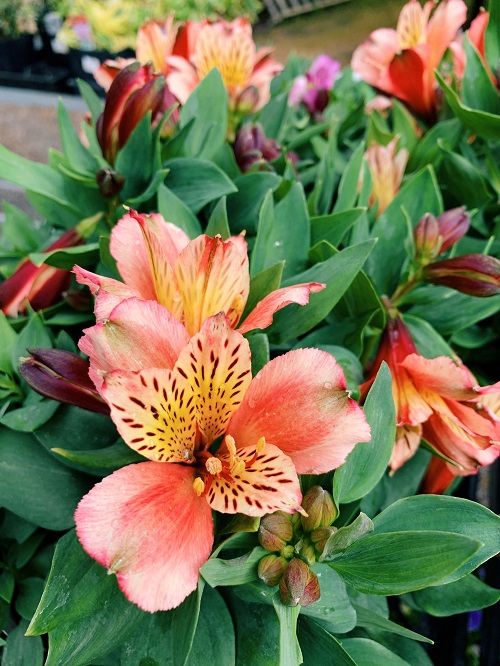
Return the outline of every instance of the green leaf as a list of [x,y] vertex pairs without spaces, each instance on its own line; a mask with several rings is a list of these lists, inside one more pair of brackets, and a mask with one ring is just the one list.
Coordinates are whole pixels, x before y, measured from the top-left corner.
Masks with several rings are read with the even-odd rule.
[[41,666],[44,662],[44,649],[42,641],[40,637],[26,637],[24,634],[27,622],[23,622],[9,632],[3,651],[2,666]]
[[192,239],[201,234],[201,226],[197,218],[188,206],[163,184],[158,187],[158,210],[166,220],[175,224],[184,230],[188,235]]
[[51,449],[55,456],[72,463],[80,470],[93,474],[101,475],[103,471],[113,470],[132,463],[144,461],[144,458],[138,454],[125,444],[122,440],[118,440],[115,444],[98,450],[88,450],[76,451],[59,448],[53,448]]
[[27,349],[32,348],[53,348],[52,340],[49,331],[45,326],[40,316],[36,314],[32,314],[28,323],[18,336],[17,340],[12,352],[12,367],[17,372],[21,357],[27,357]]
[[24,254],[34,251],[44,242],[43,235],[43,228],[36,228],[32,218],[20,209],[4,200],[2,204],[5,215],[5,220],[2,226],[2,237],[11,243],[14,249]]
[[356,542],[328,563],[344,580],[347,584],[366,594],[381,594],[385,595],[400,594],[422,588],[441,581],[454,572],[478,551],[482,544],[477,540],[457,534],[446,532],[412,530],[387,533],[376,533]]
[[286,606],[282,603],[278,593],[273,596],[273,603],[280,625],[280,636],[279,643],[280,647],[279,666],[299,666],[303,661],[302,655],[299,643],[296,636],[297,621],[300,611],[300,606],[291,607]]
[[173,661],[175,666],[179,665],[184,666],[191,651],[199,619],[202,599],[205,589],[205,584],[202,578],[199,578],[197,589],[186,598],[172,613],[173,651]]
[[15,606],[16,610],[22,618],[29,621],[35,612],[43,592],[44,582],[41,578],[33,577],[22,579],[19,583],[18,593]]
[[443,156],[443,148],[453,150],[457,145],[464,132],[464,128],[457,119],[452,119],[439,122],[427,131],[417,144],[413,151],[411,152],[407,168],[407,173],[417,171],[431,163],[436,169]]
[[230,585],[241,585],[256,580],[257,576],[257,564],[267,552],[259,546],[254,548],[251,552],[247,553],[240,557],[228,560],[216,558],[211,558],[201,567],[200,572],[203,577],[211,587]]
[[[213,664],[219,666],[233,666],[236,662],[234,630],[232,620],[225,602],[219,593],[215,590],[207,588],[204,593],[201,606],[201,611],[191,652],[185,666],[206,666],[206,664]],[[164,666],[160,661],[159,666]]]
[[358,194],[358,185],[365,149],[365,142],[362,140],[353,152],[343,173],[339,185],[337,199],[334,206],[334,212],[342,212],[355,206]]
[[[301,617],[298,626],[298,634],[304,657],[303,666],[363,666],[356,663],[349,655],[338,640],[315,622]],[[371,662],[365,662],[367,666]]]
[[[405,213],[414,225],[426,213],[441,214],[443,206],[440,191],[434,172],[431,167],[426,167],[408,180],[385,211],[378,218],[373,227],[372,236],[378,237],[378,241],[367,263],[367,272],[377,287],[380,293],[390,293],[396,287],[406,254],[404,243],[408,230]],[[392,258],[389,262],[386,257]]]
[[468,500],[449,496],[420,495],[403,499],[391,505],[374,519],[375,529],[376,534],[405,530],[409,528],[413,530],[428,530],[445,531],[462,535],[478,540],[483,543],[482,547],[467,561],[458,569],[442,580],[441,584],[452,582],[461,578],[475,569],[481,564],[495,555],[500,551],[500,518],[487,508]]
[[227,240],[231,235],[231,231],[228,224],[227,205],[227,197],[222,197],[214,208],[210,217],[205,233],[211,237],[215,237],[217,234],[221,236],[223,240]]
[[446,83],[439,73],[434,72],[440,86],[444,93],[445,98],[453,113],[469,131],[483,138],[497,140],[500,138],[500,116],[471,108],[460,102],[457,94]]
[[0,428],[0,505],[36,524],[51,530],[62,530],[70,528],[74,524],[73,516],[76,505],[89,488],[88,482],[72,471],[61,465],[44,450],[31,435]]
[[283,262],[280,262],[268,268],[251,278],[249,294],[245,308],[240,321],[240,326],[245,319],[254,309],[260,301],[264,299],[267,295],[276,290],[280,287],[283,269]]
[[0,419],[0,423],[15,431],[24,432],[32,432],[47,422],[54,414],[60,405],[57,401],[51,400],[42,400],[42,401],[9,411]]
[[[0,346],[0,369],[6,373],[11,373],[12,369],[17,367],[17,365],[13,365],[13,357],[15,357],[11,350],[15,348],[18,335],[12,328],[3,312],[0,311],[0,338],[3,342]],[[16,364],[17,362],[17,358],[15,358]]]
[[413,640],[396,634],[380,631],[373,628],[367,628],[366,630],[370,637],[378,643],[386,647],[392,652],[400,657],[405,661],[412,666],[433,666],[433,664],[424,648]]
[[419,352],[421,354],[427,358],[434,358],[438,356],[448,356],[454,359],[454,352],[446,342],[428,322],[418,317],[410,315],[404,315],[404,321],[408,327]]
[[227,93],[219,71],[214,67],[191,94],[186,102],[181,108],[179,124],[180,130],[190,123],[189,131],[183,140],[183,154],[192,157],[202,157],[206,159],[211,159],[225,142],[227,129]]
[[79,138],[77,133],[73,126],[70,116],[61,99],[59,99],[58,108],[58,121],[61,139],[64,155],[72,169],[80,173],[89,174],[95,181],[95,176],[98,166],[96,159],[82,143]]
[[[467,159],[457,153],[443,149],[444,156],[439,171],[440,181],[441,185],[447,192],[450,201],[453,196],[456,203],[463,205],[470,209],[483,208],[495,198],[494,192],[479,170]],[[448,204],[448,209],[452,206]]]
[[360,666],[366,665],[375,666],[413,666],[397,655],[378,643],[372,640],[364,638],[350,638],[341,640],[342,646],[355,661]]
[[326,241],[335,247],[339,245],[347,232],[357,223],[365,211],[365,208],[350,208],[352,209],[341,210],[341,212],[335,212],[329,215],[311,218],[311,245],[313,246],[322,241]]
[[[391,633],[414,640],[432,644],[433,642],[428,638],[410,630],[360,605],[353,604],[356,611],[357,619],[356,626]],[[411,594],[420,594],[422,590]],[[438,588],[425,588],[428,589],[440,589]]]
[[325,629],[333,633],[346,633],[352,630],[356,624],[356,613],[347,594],[345,584],[340,576],[325,564],[315,564],[312,568],[313,572],[317,575],[320,583],[321,597],[317,602],[308,606],[301,608],[301,613],[317,622]]
[[102,113],[104,105],[102,101],[90,85],[82,79],[76,79],[80,94],[84,100],[91,114],[93,125],[96,125],[98,117]]
[[383,476],[393,449],[396,428],[395,423],[395,410],[392,392],[392,378],[387,365],[383,363],[371,388],[364,406],[365,414],[371,429],[371,440],[367,443],[359,443],[348,456],[346,462],[335,472],[333,490],[336,503],[348,503],[363,497],[374,488]]
[[40,266],[44,264],[66,270],[72,270],[73,266],[77,264],[82,267],[90,267],[96,264],[100,256],[100,252],[99,243],[91,243],[84,245],[55,250],[48,252],[34,253],[30,254],[29,258],[36,266]]
[[466,33],[464,36],[464,44],[466,60],[466,64],[461,89],[463,102],[466,106],[493,114],[500,114],[500,98],[497,90],[490,77],[476,48],[470,40]]
[[368,241],[347,248],[335,254],[325,261],[318,263],[309,269],[291,279],[285,280],[283,286],[313,281],[327,284],[326,288],[319,292],[311,294],[309,303],[304,306],[293,304],[275,314],[273,325],[267,330],[272,342],[281,343],[299,336],[305,333],[319,323],[332,309],[338,302],[361,269],[373,247],[375,241]]
[[500,6],[493,1],[488,3],[489,19],[485,36],[485,43],[486,57],[492,71],[495,71],[500,60]]
[[281,135],[282,129],[286,127],[288,117],[291,111],[288,102],[288,91],[277,95],[273,95],[268,103],[262,109],[258,117],[258,121],[263,128],[265,136],[272,139],[281,140]]
[[361,513],[350,525],[339,528],[335,533],[330,536],[318,561],[322,561],[327,558],[331,559],[331,556],[341,552],[348,548],[352,544],[366,536],[373,531],[374,527],[370,518],[365,513]]
[[274,173],[270,172],[261,172],[255,173],[245,174],[235,179],[234,184],[238,191],[228,196],[227,203],[228,216],[231,230],[235,233],[239,233],[245,229],[250,235],[256,233],[256,224],[263,201],[269,190],[276,191],[283,181],[281,177]]
[[205,159],[199,159],[184,157],[179,157],[168,160],[165,165],[170,170],[166,180],[167,187],[185,204],[195,213],[199,212],[207,203],[237,191],[236,187],[223,171],[211,162]]
[[160,185],[163,184],[170,169],[161,169],[155,172],[151,180],[143,192],[131,198],[127,198],[125,202],[130,208],[138,209],[142,203],[147,202],[157,193]]
[[500,599],[500,591],[487,585],[474,575],[469,574],[462,579],[443,585],[426,588],[412,593],[411,598],[418,608],[433,616],[442,617],[484,608],[496,604]]
[[119,666],[173,666],[172,645],[174,637],[172,631],[172,613],[166,612],[157,612],[152,614],[148,614],[138,623],[137,627],[133,627],[121,645]]
[[250,346],[251,358],[252,376],[255,376],[264,366],[270,359],[270,353],[269,342],[266,334],[262,333],[256,333],[258,334],[253,334],[248,337],[248,341]]
[[120,196],[123,201],[138,195],[144,191],[150,181],[152,174],[153,152],[153,134],[151,126],[151,114],[149,111],[140,121],[134,129],[124,146],[119,150],[115,164],[115,169],[126,177]]

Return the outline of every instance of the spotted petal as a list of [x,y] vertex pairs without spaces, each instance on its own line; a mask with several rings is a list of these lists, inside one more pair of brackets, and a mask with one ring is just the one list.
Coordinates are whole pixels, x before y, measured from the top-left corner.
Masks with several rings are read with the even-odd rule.
[[315,349],[299,349],[287,353],[271,361],[254,377],[240,407],[231,420],[228,430],[241,447],[253,445],[261,437],[265,437],[266,442],[275,445],[291,458],[299,474],[324,473],[341,465],[356,443],[370,440],[370,430],[363,412],[356,402],[348,397],[343,371],[329,353]]
[[246,257],[235,244],[229,241],[225,242],[219,237],[200,236],[189,244],[180,254],[176,263],[175,272],[184,307],[185,325],[191,335],[199,331],[205,319],[220,312],[225,312],[233,325],[239,319],[248,295],[249,281]]
[[[223,513],[241,513],[251,516],[261,516],[278,510],[291,513],[301,509],[301,497],[300,486],[295,468],[290,458],[284,454],[275,446],[267,445],[262,453],[255,458],[255,447],[245,447],[236,451],[236,456],[247,465],[238,473],[232,474],[232,482],[220,477],[213,477],[207,496],[207,500],[212,508]],[[224,453],[217,456],[223,463],[230,464],[230,453]]]
[[188,383],[181,377],[172,371],[159,368],[148,368],[139,372],[129,372],[115,371],[106,376],[101,392],[111,408],[111,416],[121,436],[130,447],[149,459],[160,462],[187,462],[191,460],[196,438],[196,417],[193,393]]
[[193,490],[194,471],[189,467],[146,462],[121,468],[96,485],[81,501],[75,513],[77,534],[85,550],[101,564],[117,575],[119,586],[129,600],[149,612],[168,610],[179,605],[197,586],[199,569],[209,557],[213,541],[213,524],[210,508],[203,497],[198,497]]
[[187,343],[189,339],[186,329],[173,316],[170,312],[154,301],[146,301],[136,298],[131,298],[121,302],[114,308],[106,322],[84,330],[84,337],[79,340],[79,348],[90,357],[90,376],[99,391],[104,373],[118,369],[134,371],[149,367],[162,367],[172,369],[182,349]]
[[[225,432],[231,416],[240,404],[251,380],[251,365],[249,344],[243,336],[231,328],[224,314],[220,314],[206,320],[201,331],[191,339],[190,343],[182,351],[174,370],[185,378],[194,392],[198,424],[207,444],[212,443],[217,437]],[[258,436],[253,442],[257,442]]]

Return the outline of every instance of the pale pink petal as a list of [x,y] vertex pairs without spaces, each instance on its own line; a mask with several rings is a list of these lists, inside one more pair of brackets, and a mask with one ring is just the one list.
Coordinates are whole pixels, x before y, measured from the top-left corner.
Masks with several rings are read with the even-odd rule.
[[302,305],[306,305],[309,301],[310,294],[322,290],[326,285],[318,283],[305,283],[279,289],[272,292],[259,302],[252,312],[251,311],[238,330],[242,335],[257,328],[261,329],[265,329],[272,323],[274,313],[286,306],[292,303]]
[[251,380],[251,367],[250,350],[248,342],[241,334],[231,329],[225,315],[222,313],[206,320],[201,330],[182,351],[174,370],[187,380],[195,395],[195,404],[198,423],[206,444],[210,444],[219,436],[225,432],[231,416],[240,404]]
[[213,523],[210,508],[203,497],[198,497],[193,490],[194,470],[184,466],[145,462],[124,467],[102,480],[80,501],[75,514],[77,535],[86,551],[101,564],[117,575],[119,587],[128,599],[146,611],[153,612],[170,609],[179,605],[197,586],[200,568],[209,557],[213,541]]
[[467,7],[463,0],[445,0],[440,2],[429,21],[427,37],[427,42],[429,49],[428,68],[432,71],[437,68],[448,46],[456,36],[459,29],[464,23],[467,17]]
[[[236,449],[236,455],[242,468],[241,462],[245,464],[244,468],[231,474],[232,482],[221,477],[212,477],[207,496],[207,500],[212,508],[223,513],[241,513],[251,516],[260,516],[277,511],[292,513],[301,509],[301,494],[299,481],[293,462],[276,447],[267,444],[262,452],[256,456],[255,446]],[[230,466],[232,456],[227,452],[216,455],[222,462]]]
[[416,452],[420,444],[421,438],[421,426],[415,426],[405,425],[404,427],[398,426],[396,432],[396,438],[389,463],[390,470],[394,472],[404,465]]
[[292,459],[299,474],[318,473],[326,472],[341,465],[357,442],[367,442],[370,438],[370,430],[363,412],[354,400],[349,398],[343,371],[329,353],[315,349],[299,349],[287,353],[271,361],[254,377],[241,405],[231,421],[228,430],[240,447],[255,445],[260,437],[265,437],[266,442],[277,446]]
[[200,81],[196,71],[192,64],[180,56],[172,55],[167,60],[170,70],[166,80],[168,87],[174,96],[178,99],[181,104],[185,104],[190,95]]
[[305,75],[300,75],[295,78],[292,86],[289,93],[288,101],[289,105],[293,106],[298,107],[302,101],[308,89],[309,85],[308,81]]
[[124,300],[134,297],[141,297],[140,293],[136,290],[115,279],[104,277],[90,272],[75,265],[73,271],[76,277],[77,282],[85,285],[89,287],[92,293],[96,298],[94,310],[97,320],[100,321],[107,319],[114,308]]
[[219,237],[211,238],[203,235],[190,242],[179,255],[174,268],[184,308],[184,324],[191,335],[199,331],[206,318],[224,311],[233,326],[239,320],[245,304],[249,286],[248,263],[247,256],[242,254],[238,247],[230,241],[225,242]]
[[129,58],[117,57],[116,61],[108,59],[104,61],[93,75],[97,83],[107,92],[118,73],[127,66],[135,62],[135,58]]
[[168,68],[167,59],[172,53],[177,33],[178,26],[174,25],[174,17],[172,13],[164,22],[150,20],[140,27],[137,35],[136,54],[138,60],[142,63],[152,62],[154,70],[158,73],[168,74]]
[[351,64],[353,71],[368,83],[383,90],[389,94],[393,94],[393,89],[386,77],[387,68],[392,60],[398,52],[399,48],[397,34],[395,30],[382,28],[371,33],[368,41],[363,42],[354,52],[352,57]]
[[90,357],[90,370],[89,374],[97,389],[100,390],[104,374],[116,369],[136,371],[144,368],[155,367],[173,368],[183,348],[190,341],[187,331],[166,309],[154,301],[144,301],[135,297],[121,302],[112,311],[106,321],[84,330],[84,335],[79,342],[80,349]]
[[192,462],[196,436],[196,414],[194,408],[194,395],[188,383],[176,373],[162,368],[148,368],[138,372],[126,372],[117,370],[107,374],[100,392],[111,408],[111,417],[126,444],[150,460],[173,463]]
[[428,359],[416,354],[411,354],[400,364],[405,369],[416,386],[424,388],[428,391],[434,392],[444,397],[460,400],[471,400],[478,396],[477,388],[469,371],[455,364],[451,358],[442,356],[432,359]]

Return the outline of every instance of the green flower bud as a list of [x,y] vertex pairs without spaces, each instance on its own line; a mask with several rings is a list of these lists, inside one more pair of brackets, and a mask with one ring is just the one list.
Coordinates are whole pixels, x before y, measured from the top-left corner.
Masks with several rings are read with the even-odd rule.
[[337,511],[331,495],[325,490],[319,486],[312,486],[304,496],[302,501],[302,505],[308,515],[307,517],[301,516],[302,526],[306,532],[310,532],[318,528],[329,526],[335,519],[337,515]]
[[265,515],[261,520],[258,535],[259,541],[264,548],[271,552],[281,551],[292,538],[293,534],[293,528],[288,515],[281,512]]
[[258,576],[268,587],[273,587],[279,583],[287,565],[287,558],[271,553],[261,559],[258,564]]
[[281,599],[284,604],[290,606],[306,606],[312,604],[320,598],[320,589],[318,580],[315,574],[311,571],[306,563],[298,558],[294,558],[289,562],[279,583],[279,590]]
[[314,546],[316,551],[321,555],[324,551],[325,547],[331,536],[337,532],[337,528],[333,527],[323,527],[315,530],[311,532],[310,537],[311,541]]

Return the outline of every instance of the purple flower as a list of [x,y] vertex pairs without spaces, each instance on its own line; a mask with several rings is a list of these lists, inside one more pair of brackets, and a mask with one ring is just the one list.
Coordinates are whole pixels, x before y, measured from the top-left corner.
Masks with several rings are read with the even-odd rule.
[[289,104],[297,107],[300,103],[304,104],[311,115],[321,113],[327,106],[329,99],[329,91],[333,88],[334,82],[337,77],[341,67],[339,62],[324,54],[322,54],[315,59],[307,73],[296,78],[292,86],[289,96]]

